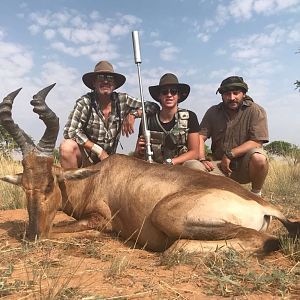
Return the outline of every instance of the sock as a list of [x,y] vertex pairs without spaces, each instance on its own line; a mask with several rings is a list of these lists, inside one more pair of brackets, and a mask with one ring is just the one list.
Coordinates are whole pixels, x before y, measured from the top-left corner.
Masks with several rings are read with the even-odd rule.
[[259,196],[263,195],[262,194],[261,189],[253,189],[252,187],[251,192]]

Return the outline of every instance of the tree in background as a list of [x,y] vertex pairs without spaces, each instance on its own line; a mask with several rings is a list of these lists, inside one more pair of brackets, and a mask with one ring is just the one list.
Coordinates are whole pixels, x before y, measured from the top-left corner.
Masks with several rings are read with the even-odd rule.
[[0,125],[0,154],[6,158],[11,158],[12,152],[15,151],[19,151],[19,147],[7,131]]
[[291,160],[294,165],[300,163],[300,148],[293,144],[283,141],[275,141],[268,144],[264,147],[265,150],[271,154],[281,156],[290,160]]

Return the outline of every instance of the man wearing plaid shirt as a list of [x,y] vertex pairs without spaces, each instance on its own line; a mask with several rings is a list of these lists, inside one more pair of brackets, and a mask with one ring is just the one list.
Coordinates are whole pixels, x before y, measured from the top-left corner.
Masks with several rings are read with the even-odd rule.
[[[106,61],[101,61],[95,65],[94,72],[90,72],[83,75],[82,79],[85,85],[90,88],[92,92],[85,94],[77,100],[73,110],[70,114],[67,122],[64,128],[64,140],[60,146],[60,158],[62,167],[67,169],[90,165],[98,162],[106,158],[111,154],[115,153],[120,136],[121,129],[127,136],[133,132],[134,118],[141,116],[141,101],[124,93],[118,93],[114,91],[125,83],[126,79],[122,74],[115,73],[112,65]],[[157,108],[146,105],[149,110]]]

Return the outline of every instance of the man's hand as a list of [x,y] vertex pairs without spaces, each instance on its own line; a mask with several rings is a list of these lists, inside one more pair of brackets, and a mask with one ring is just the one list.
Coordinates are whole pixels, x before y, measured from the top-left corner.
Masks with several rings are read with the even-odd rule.
[[136,146],[135,152],[137,152],[135,153],[141,157],[143,157],[145,154],[146,147],[146,143],[144,137],[142,136],[141,135],[138,139]]
[[230,176],[230,175],[232,172],[232,170],[230,168],[230,164],[231,160],[224,154],[223,156],[220,164],[221,170],[225,175]]
[[208,172],[210,172],[214,170],[214,166],[212,162],[208,160],[204,159],[200,159],[200,161],[204,166]]
[[123,122],[122,129],[122,133],[123,137],[125,134],[128,138],[130,134],[134,133],[134,128],[135,116],[131,114],[128,114],[124,120]]

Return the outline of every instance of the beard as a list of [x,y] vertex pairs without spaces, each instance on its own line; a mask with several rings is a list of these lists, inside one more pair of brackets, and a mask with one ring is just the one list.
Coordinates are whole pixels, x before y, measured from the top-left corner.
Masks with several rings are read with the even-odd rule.
[[243,101],[223,101],[223,103],[226,109],[235,111],[239,110],[242,105]]
[[106,96],[111,95],[113,91],[114,90],[110,87],[100,87],[100,89],[98,91],[99,95]]

